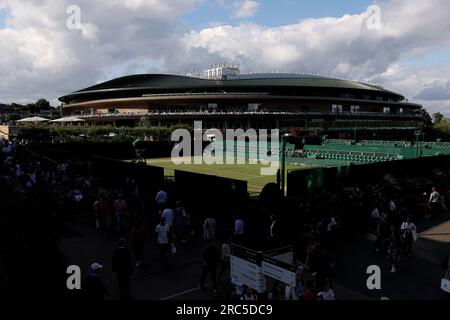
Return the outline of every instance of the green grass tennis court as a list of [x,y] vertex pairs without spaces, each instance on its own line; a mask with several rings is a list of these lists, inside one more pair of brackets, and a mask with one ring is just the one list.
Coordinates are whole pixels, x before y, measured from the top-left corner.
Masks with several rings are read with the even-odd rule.
[[[276,175],[267,176],[261,175],[261,168],[269,166],[260,164],[216,164],[212,165],[206,164],[192,164],[184,164],[180,165],[174,164],[170,158],[166,158],[162,159],[148,159],[147,164],[165,168],[165,176],[173,176],[175,170],[187,171],[228,178],[247,181],[248,185],[248,191],[251,193],[259,193],[266,184],[272,182],[276,182]],[[331,164],[329,160],[322,163],[318,162],[317,160],[313,161],[309,159],[301,159],[302,163],[292,164],[286,164],[286,171],[293,169],[307,169]]]

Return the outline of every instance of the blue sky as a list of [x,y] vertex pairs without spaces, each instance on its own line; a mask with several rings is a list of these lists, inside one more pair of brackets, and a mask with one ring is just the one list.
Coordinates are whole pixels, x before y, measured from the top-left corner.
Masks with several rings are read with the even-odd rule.
[[6,9],[2,9],[1,11],[0,9],[0,29],[4,27],[5,23],[5,20],[7,16],[7,11]]
[[260,1],[260,6],[254,17],[241,19],[233,19],[232,14],[233,8],[230,1],[225,0],[225,6],[221,6],[217,0],[208,0],[196,8],[189,14],[182,18],[184,22],[195,29],[201,29],[215,23],[236,25],[243,22],[249,22],[271,27],[281,26],[283,25],[297,23],[301,20],[309,18],[339,17],[345,14],[357,14],[365,11],[375,1],[371,0],[347,0],[343,1],[333,0],[323,0],[319,1],[303,0],[264,0]]

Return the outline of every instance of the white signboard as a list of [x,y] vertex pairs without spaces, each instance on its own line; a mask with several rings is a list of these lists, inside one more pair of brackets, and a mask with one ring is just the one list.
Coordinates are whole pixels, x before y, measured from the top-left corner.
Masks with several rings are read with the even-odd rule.
[[285,284],[292,286],[296,286],[296,273],[268,262],[264,261],[262,263],[262,272],[266,275],[272,278],[280,281]]
[[266,289],[266,280],[261,268],[255,263],[250,262],[244,259],[231,255],[230,259],[230,263],[231,279],[232,283],[238,285],[245,285],[255,290],[260,293],[264,292]]

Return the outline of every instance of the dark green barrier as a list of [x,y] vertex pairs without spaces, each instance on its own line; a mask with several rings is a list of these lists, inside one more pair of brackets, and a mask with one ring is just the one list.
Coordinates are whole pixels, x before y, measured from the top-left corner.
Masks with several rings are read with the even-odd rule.
[[220,224],[224,225],[231,225],[234,218],[237,213],[243,213],[248,200],[247,181],[238,180],[221,177],[202,174],[183,171],[175,170],[175,174],[176,192],[178,199],[188,206],[196,209],[197,217],[203,219],[205,216],[214,215]]
[[[117,159],[134,159],[136,155],[135,150],[131,142],[126,142],[95,143],[91,142],[70,142],[72,143],[50,144],[31,144],[27,146],[30,150],[41,153],[52,154],[57,157],[60,157],[58,155],[70,153],[72,155],[83,158],[89,157],[93,155]],[[153,142],[140,142],[139,147],[140,149],[144,150],[144,157],[149,158],[163,158],[170,157],[172,149],[172,143],[165,141],[157,141]]]
[[164,183],[164,169],[159,167],[150,166],[141,164],[137,164],[111,159],[94,156],[91,159],[91,167],[93,174],[101,180],[105,184],[111,187],[118,187],[123,186],[126,178],[134,179],[142,187],[148,189],[154,189],[162,187]]
[[377,183],[387,174],[401,175],[412,177],[419,177],[428,176],[435,170],[439,170],[450,175],[450,155],[443,155],[441,156],[430,157],[366,164],[362,164],[342,166],[317,168],[305,170],[301,169],[289,171],[287,179],[287,192],[289,198],[305,199],[310,198],[313,193],[327,189],[331,190],[337,187],[339,183],[352,184],[364,184]]

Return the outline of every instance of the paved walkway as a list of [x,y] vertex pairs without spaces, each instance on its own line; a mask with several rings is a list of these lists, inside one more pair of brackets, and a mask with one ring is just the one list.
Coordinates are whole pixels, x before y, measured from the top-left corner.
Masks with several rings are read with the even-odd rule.
[[[392,299],[449,299],[450,297],[440,290],[440,281],[442,273],[441,265],[444,258],[450,254],[450,213],[446,213],[437,220],[424,220],[416,222],[421,236],[414,246],[413,256],[408,259],[406,271],[394,274],[390,273],[391,266],[386,258],[374,252],[373,239],[356,239],[337,249],[332,255],[333,260],[337,265],[335,281],[335,291],[339,300],[355,300],[378,299],[385,297]],[[199,283],[201,268],[199,255],[202,245],[201,240],[193,240],[187,247],[179,246],[177,255],[169,254],[170,269],[165,269],[157,259],[157,248],[153,241],[147,240],[145,254],[145,265],[135,271],[131,283],[132,294],[134,299],[143,300],[153,299],[202,300],[217,299],[212,296],[210,287],[205,291],[200,290]],[[118,241],[118,236],[106,237],[99,234],[92,226],[87,225],[74,226],[81,236],[63,240],[60,246],[71,264],[78,264],[84,272],[88,272],[90,262],[98,261],[105,266],[103,277],[108,282],[109,292],[106,299],[118,299],[115,277],[111,269],[111,257]],[[365,271],[369,265],[379,265],[382,271],[382,289],[374,291],[367,290],[366,282],[368,277]],[[228,288],[223,286],[219,299],[223,299]]]
[[[201,270],[199,254],[201,250],[201,243],[198,241],[194,241],[185,246],[179,244],[177,254],[168,253],[168,261],[171,268],[167,269],[157,259],[158,249],[153,240],[147,240],[144,255],[145,259],[144,264],[139,268],[135,268],[131,283],[131,287],[134,299],[160,299],[180,291],[190,289],[198,285]],[[81,236],[63,240],[60,246],[67,259],[69,264],[75,264],[81,267],[83,274],[88,274],[90,262],[97,261],[104,265],[104,271],[101,276],[107,283],[109,291],[106,299],[118,299],[118,292],[116,286],[115,276],[111,267],[111,261],[113,252],[116,247],[119,236],[110,236],[106,237],[100,234],[92,227],[87,225],[75,226],[71,227],[76,229]]]
[[[419,233],[419,240],[414,244],[412,257],[408,258],[406,270],[395,274],[391,274],[391,265],[387,258],[374,252],[374,237],[367,237],[367,239],[357,239],[339,249],[333,256],[334,260],[337,264],[336,283],[374,299],[385,297],[396,300],[418,299],[422,300],[449,300],[450,296],[440,290],[440,283],[443,272],[442,263],[450,254],[450,213],[445,213],[435,220],[421,220],[416,222]],[[379,265],[382,273],[382,289],[373,291],[367,288],[366,281],[369,276],[365,272],[370,265]]]

